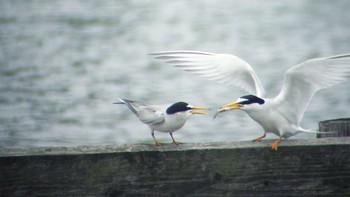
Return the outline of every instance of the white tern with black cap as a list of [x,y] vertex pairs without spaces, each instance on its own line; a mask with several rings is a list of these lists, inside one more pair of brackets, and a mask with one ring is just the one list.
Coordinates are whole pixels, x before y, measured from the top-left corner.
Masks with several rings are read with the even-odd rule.
[[200,110],[209,110],[205,107],[193,106],[185,102],[177,102],[172,104],[160,105],[152,105],[146,104],[142,102],[123,99],[117,98],[121,102],[116,102],[113,104],[125,104],[139,119],[143,123],[147,125],[151,129],[151,133],[156,146],[162,145],[155,139],[154,131],[157,131],[166,133],[170,133],[170,135],[174,144],[180,144],[174,140],[172,133],[178,130],[183,127],[185,123],[190,116],[194,114],[207,114],[207,112]]

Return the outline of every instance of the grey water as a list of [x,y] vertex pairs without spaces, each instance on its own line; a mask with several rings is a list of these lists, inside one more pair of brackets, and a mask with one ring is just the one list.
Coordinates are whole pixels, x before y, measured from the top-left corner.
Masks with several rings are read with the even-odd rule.
[[[248,62],[254,68],[268,92],[269,97],[279,93],[285,71],[290,67],[308,59],[346,53],[350,53],[350,2],[346,0],[321,1],[299,0],[289,1],[255,0],[251,1],[239,0],[229,1],[193,0],[165,1],[147,0],[143,1],[55,0],[48,1],[26,0],[2,0],[0,7],[0,147],[64,146],[139,143],[153,143],[149,128],[139,121],[125,106],[112,104],[118,97],[158,104],[185,101],[193,105],[209,106],[212,110],[210,116],[192,116],[182,129],[174,133],[174,137],[182,142],[236,141],[253,139],[263,134],[262,128],[241,111],[226,112],[213,121],[211,116],[219,106],[235,100],[246,93],[238,88],[217,83],[184,72],[153,59],[148,53],[167,50],[194,50],[235,54]],[[350,116],[350,81],[316,93],[302,120],[302,127],[317,130],[319,121],[323,120]],[[171,142],[170,135],[156,132],[156,137],[163,142]],[[300,134],[293,138],[314,138],[315,134]],[[277,138],[271,134],[268,138]]]

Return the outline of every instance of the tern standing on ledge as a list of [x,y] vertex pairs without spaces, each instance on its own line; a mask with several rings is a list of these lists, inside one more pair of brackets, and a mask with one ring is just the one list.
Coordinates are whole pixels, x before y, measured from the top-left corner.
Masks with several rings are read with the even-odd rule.
[[140,121],[149,126],[153,138],[157,147],[161,145],[156,139],[154,135],[155,130],[160,132],[169,133],[171,137],[174,144],[178,145],[179,143],[174,140],[172,133],[181,128],[185,123],[190,116],[194,114],[207,114],[207,112],[203,112],[198,110],[206,110],[209,108],[201,107],[196,107],[184,102],[178,102],[173,104],[163,105],[149,105],[141,102],[128,100],[124,99],[120,99],[118,98],[120,102],[116,102],[113,104],[124,104],[138,117]]
[[301,128],[299,124],[302,117],[310,101],[315,93],[320,89],[327,88],[342,82],[350,78],[350,54],[346,54],[323,58],[311,59],[301,63],[289,69],[285,74],[282,89],[278,95],[274,98],[264,98],[265,91],[257,75],[248,63],[241,59],[233,55],[227,54],[219,54],[195,51],[166,51],[157,53],[150,54],[159,59],[165,60],[165,62],[179,68],[207,78],[225,83],[230,83],[247,91],[251,94],[243,96],[234,102],[222,106],[214,117],[219,113],[232,110],[239,109],[246,112],[250,117],[261,125],[264,130],[264,135],[253,141],[259,141],[266,136],[266,133],[273,133],[280,137],[275,142],[271,143],[271,149],[277,151],[278,145],[282,138],[288,138],[301,132],[317,132]]

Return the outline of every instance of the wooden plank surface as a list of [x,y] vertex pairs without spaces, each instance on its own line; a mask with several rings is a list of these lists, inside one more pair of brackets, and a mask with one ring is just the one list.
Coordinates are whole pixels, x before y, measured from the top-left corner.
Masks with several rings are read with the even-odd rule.
[[277,152],[270,150],[267,145],[269,140],[255,143],[251,142],[226,142],[167,145],[160,147],[144,144],[117,146],[50,147],[23,149],[0,149],[0,196],[268,196],[350,196],[350,138],[330,138],[303,140],[295,139],[283,141]]
[[317,134],[317,138],[336,137],[341,137],[350,136],[350,118],[340,118],[342,119],[337,119],[327,120],[319,122],[319,127],[320,133]]

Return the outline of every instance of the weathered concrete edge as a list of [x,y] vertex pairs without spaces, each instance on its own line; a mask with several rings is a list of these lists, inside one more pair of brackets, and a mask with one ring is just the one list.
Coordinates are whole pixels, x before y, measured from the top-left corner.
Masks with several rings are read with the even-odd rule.
[[[184,151],[193,150],[216,149],[237,149],[260,148],[269,148],[268,144],[275,140],[264,140],[261,142],[241,141],[219,142],[188,143],[178,145],[170,144],[165,144],[161,147],[157,147],[152,144],[137,144],[115,145],[84,146],[68,147],[44,147],[22,148],[0,148],[0,157],[32,156],[51,155],[71,155],[92,154],[111,153],[134,152],[142,152],[155,151],[159,152],[170,151]],[[283,152],[283,147],[290,146],[322,146],[345,145],[350,145],[350,137],[342,137],[338,138],[332,138],[310,139],[292,139],[284,140],[280,143],[279,150]]]

